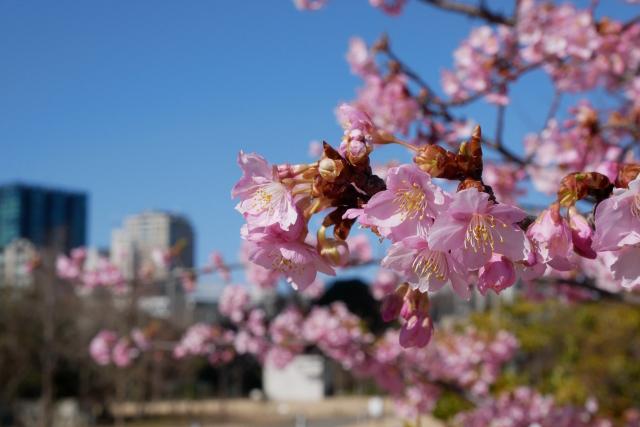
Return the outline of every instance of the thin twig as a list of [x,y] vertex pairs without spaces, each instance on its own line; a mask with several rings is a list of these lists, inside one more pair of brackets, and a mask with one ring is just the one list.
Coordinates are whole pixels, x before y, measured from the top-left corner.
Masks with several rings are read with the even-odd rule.
[[482,4],[476,6],[455,1],[449,0],[421,0],[425,3],[434,7],[462,14],[474,18],[479,18],[491,23],[513,26],[515,22],[514,18],[505,16],[497,12],[491,10]]

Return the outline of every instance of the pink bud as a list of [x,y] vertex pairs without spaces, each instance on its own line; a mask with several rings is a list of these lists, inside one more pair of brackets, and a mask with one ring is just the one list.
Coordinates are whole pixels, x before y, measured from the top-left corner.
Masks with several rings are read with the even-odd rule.
[[596,252],[592,249],[592,244],[593,230],[584,216],[582,216],[573,206],[569,210],[569,223],[571,230],[572,239],[574,251],[578,254],[586,258],[595,259],[597,256]]
[[482,295],[485,295],[488,289],[492,289],[494,292],[498,293],[514,284],[516,280],[516,275],[513,263],[507,258],[499,254],[494,254],[489,262],[479,269],[478,289]]
[[406,348],[413,347],[423,347],[427,345],[432,337],[433,329],[433,325],[430,318],[427,316],[414,316],[410,317],[402,327],[400,332],[399,341],[401,346]]

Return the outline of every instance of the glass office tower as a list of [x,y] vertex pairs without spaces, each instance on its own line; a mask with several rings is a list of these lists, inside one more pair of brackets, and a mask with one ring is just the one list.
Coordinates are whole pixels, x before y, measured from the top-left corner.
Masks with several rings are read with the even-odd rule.
[[66,252],[75,247],[86,245],[87,235],[87,194],[20,184],[0,185],[0,250],[18,238],[28,239],[38,247],[46,247]]

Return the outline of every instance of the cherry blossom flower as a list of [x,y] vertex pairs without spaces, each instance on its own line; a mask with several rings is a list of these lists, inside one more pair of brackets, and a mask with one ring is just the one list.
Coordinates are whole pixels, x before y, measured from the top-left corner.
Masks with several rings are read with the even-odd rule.
[[409,237],[401,241],[393,244],[381,264],[383,267],[393,270],[405,278],[413,287],[421,292],[433,292],[438,290],[450,283],[457,294],[464,299],[470,298],[469,286],[466,271],[458,259],[447,251],[443,252],[430,249],[428,242],[424,237]]
[[375,194],[368,202],[363,212],[367,218],[364,222],[377,226],[382,234],[394,241],[398,241],[405,237],[419,235],[425,235],[436,217],[445,210],[450,196],[439,187],[432,183],[430,175],[422,171],[416,165],[403,165],[396,168],[390,169],[387,178],[387,190]]
[[524,232],[516,225],[527,216],[521,209],[504,204],[496,204],[489,201],[489,195],[481,192],[474,188],[470,188],[454,194],[446,212],[437,217],[429,232],[427,240],[429,245],[432,250],[444,252],[451,251],[459,254],[461,263],[471,270],[479,268],[489,261],[494,253],[498,253],[513,261],[518,261],[526,259],[526,238]]
[[115,332],[108,330],[102,330],[90,341],[89,351],[92,358],[98,365],[108,365],[111,361],[112,350],[118,339]]
[[237,285],[230,286],[226,286],[221,295],[219,301],[219,309],[220,313],[228,317],[236,323],[242,321],[250,301],[250,297],[248,291],[243,286]]
[[285,231],[298,220],[298,211],[294,204],[292,195],[285,185],[279,181],[277,171],[268,164],[264,158],[254,153],[248,154],[240,151],[238,158],[238,163],[244,174],[232,189],[232,197],[241,199],[236,208],[252,225],[264,227],[277,224]]
[[614,189],[613,195],[599,204],[595,211],[595,232],[593,238],[593,248],[597,251],[607,251],[619,249],[626,245],[636,245],[640,244],[640,177],[638,177],[630,183],[628,189]]

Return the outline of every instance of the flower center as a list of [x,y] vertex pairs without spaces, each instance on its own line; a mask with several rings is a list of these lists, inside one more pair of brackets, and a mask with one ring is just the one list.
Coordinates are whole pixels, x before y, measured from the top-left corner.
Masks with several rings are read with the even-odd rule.
[[413,182],[410,186],[398,190],[396,194],[395,201],[399,206],[399,210],[403,215],[403,219],[416,219],[420,220],[424,219],[427,205],[426,195],[420,186]]
[[439,280],[443,280],[447,279],[448,267],[445,257],[441,251],[422,251],[413,261],[412,268],[416,275],[422,279],[429,279],[432,275]]
[[470,248],[477,252],[481,251],[485,253],[488,251],[493,251],[496,241],[502,243],[504,240],[496,226],[508,227],[505,223],[488,214],[473,214],[465,235],[464,248],[466,249]]
[[285,258],[279,253],[274,256],[272,264],[272,270],[280,272],[285,274],[289,273],[293,271],[299,271],[301,268],[301,266],[290,259]]
[[638,219],[640,219],[640,192],[635,195],[633,200],[631,204],[631,211],[632,215],[636,217]]

